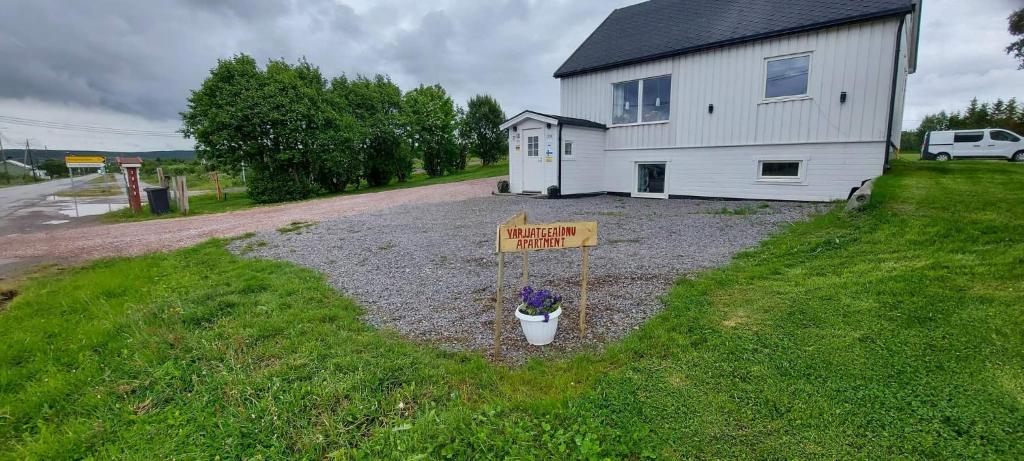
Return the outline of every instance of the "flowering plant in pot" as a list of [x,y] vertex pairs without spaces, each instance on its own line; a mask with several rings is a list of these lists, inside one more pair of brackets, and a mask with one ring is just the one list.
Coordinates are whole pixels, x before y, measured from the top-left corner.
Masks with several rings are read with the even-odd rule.
[[547,345],[553,341],[557,329],[558,319],[562,313],[561,306],[562,298],[548,290],[536,290],[532,287],[526,285],[521,292],[521,302],[516,311],[516,317],[520,320],[521,326],[528,342],[533,345]]

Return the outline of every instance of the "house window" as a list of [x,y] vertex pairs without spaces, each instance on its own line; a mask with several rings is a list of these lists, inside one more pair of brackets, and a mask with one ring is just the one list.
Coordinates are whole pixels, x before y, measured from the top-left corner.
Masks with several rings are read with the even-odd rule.
[[564,144],[563,154],[563,158],[567,160],[574,160],[573,141],[566,141]]
[[661,77],[643,80],[643,91],[642,122],[648,122],[665,121],[669,119],[669,109],[671,86],[671,76]]
[[663,162],[658,162],[654,163],[636,163],[636,182],[633,197],[666,198],[668,197],[666,185],[667,175],[667,163]]
[[639,95],[639,80],[630,82],[618,83],[613,86],[613,124],[623,124],[636,123],[638,112],[637,108]]
[[758,165],[758,179],[770,181],[798,181],[802,180],[803,170],[802,172],[803,161],[797,160],[761,160]]
[[527,155],[530,157],[535,157],[539,156],[539,136],[529,136],[527,140]]
[[670,114],[671,86],[671,75],[613,84],[613,103],[612,124],[616,125],[663,122],[669,120]]
[[954,133],[954,143],[968,143],[981,142],[984,136],[984,132],[966,132],[962,133]]
[[811,57],[809,53],[802,55],[766,59],[765,99],[788,98],[806,96],[807,92]]

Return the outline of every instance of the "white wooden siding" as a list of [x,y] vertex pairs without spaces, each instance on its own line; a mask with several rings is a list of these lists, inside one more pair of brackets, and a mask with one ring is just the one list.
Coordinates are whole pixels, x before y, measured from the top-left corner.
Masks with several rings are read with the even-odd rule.
[[[883,141],[887,132],[893,57],[896,47],[897,17],[732,46],[561,79],[561,114],[611,125],[612,83],[667,74],[673,75],[670,123],[617,127],[608,129],[606,145],[608,149],[636,149],[666,147],[695,147],[817,142],[848,142]],[[807,99],[763,103],[764,58],[808,51],[813,52]],[[839,104],[841,91],[848,92],[847,103]],[[708,104],[715,104],[714,114],[708,114]]]
[[604,180],[605,170],[605,130],[568,126],[563,126],[562,137],[562,150],[567,141],[573,142],[573,160],[567,160],[563,151],[562,170],[562,194],[580,194],[600,192],[605,192]]
[[[669,195],[683,196],[812,201],[825,201],[846,199],[853,188],[859,187],[864,181],[881,175],[885,141],[872,142],[685,148],[649,149],[608,151],[605,160],[605,185],[608,192],[631,193],[634,187],[633,168],[635,163],[646,161],[668,162],[668,181]],[[802,183],[775,183],[758,181],[757,169],[759,160],[803,160],[805,169]]]
[[[543,163],[544,180],[542,184],[542,191],[546,192],[548,186],[557,184],[558,167],[557,156],[557,126],[553,125],[548,129],[547,124],[533,119],[527,119],[516,125],[518,131],[508,130],[509,150],[509,171],[510,193],[523,193],[523,158],[526,154],[526,140],[522,135],[526,129],[540,128],[540,155],[542,160],[546,157],[547,145],[551,143],[553,155],[552,161]],[[517,142],[521,148],[516,150]],[[516,141],[516,135],[521,137]]]

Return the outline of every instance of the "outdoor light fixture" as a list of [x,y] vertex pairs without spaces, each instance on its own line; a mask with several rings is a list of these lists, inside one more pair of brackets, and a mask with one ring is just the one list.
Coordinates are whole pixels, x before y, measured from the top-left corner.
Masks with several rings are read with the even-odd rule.
[[847,92],[843,91],[840,95],[840,103],[843,104],[846,102],[847,98]]
[[552,125],[549,122],[547,125],[546,123],[546,128],[550,129]]
[[709,104],[708,109],[708,113],[711,114],[714,112],[714,106],[713,104]]
[[516,126],[515,126],[512,128],[513,132],[517,132],[518,131],[518,127]]

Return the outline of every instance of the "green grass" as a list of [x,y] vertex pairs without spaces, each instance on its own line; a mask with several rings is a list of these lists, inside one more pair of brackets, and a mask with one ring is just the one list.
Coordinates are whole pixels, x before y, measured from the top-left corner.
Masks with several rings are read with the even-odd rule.
[[[354,195],[456,182],[502,176],[508,174],[508,162],[486,166],[478,165],[471,165],[464,171],[453,175],[438,177],[430,177],[424,173],[413,174],[410,179],[405,182],[394,181],[386,186],[374,187],[363,187],[359,189],[350,189],[343,193],[329,194],[311,200],[342,195]],[[189,216],[224,212],[255,207],[261,205],[250,200],[244,192],[230,192],[226,201],[219,201],[211,194],[190,197],[189,210]],[[176,206],[172,203],[173,213],[158,216],[150,214],[147,206],[139,215],[133,215],[130,209],[125,209],[105,214],[101,218],[102,222],[115,223],[182,217],[177,211]],[[195,190],[189,181],[189,190]]]
[[299,232],[304,229],[315,225],[316,223],[313,222],[295,221],[286,226],[277,229],[277,232],[282,234],[293,233]]
[[[232,192],[225,194],[224,200],[217,201],[215,194],[194,195],[189,198],[189,216],[201,215],[239,210],[254,207],[255,203],[249,198],[245,192]],[[118,223],[182,217],[178,210],[177,205],[172,199],[171,204],[172,212],[161,215],[153,215],[147,205],[143,205],[143,211],[136,215],[128,208],[106,213],[101,216],[101,221],[107,223]]]
[[621,342],[551,363],[534,361],[516,369],[489,364],[478,355],[444,352],[363,325],[358,307],[329,288],[321,275],[286,263],[236,258],[217,241],[170,253],[105,261],[25,283],[0,320],[0,458],[165,458],[516,459],[607,459],[680,458],[763,459],[1023,458],[1024,447],[1024,308],[1024,169],[1004,162],[900,162],[875,185],[875,201],[864,211],[849,215],[837,211],[791,226],[756,249],[742,253],[729,266],[679,281],[665,298],[667,309]]

